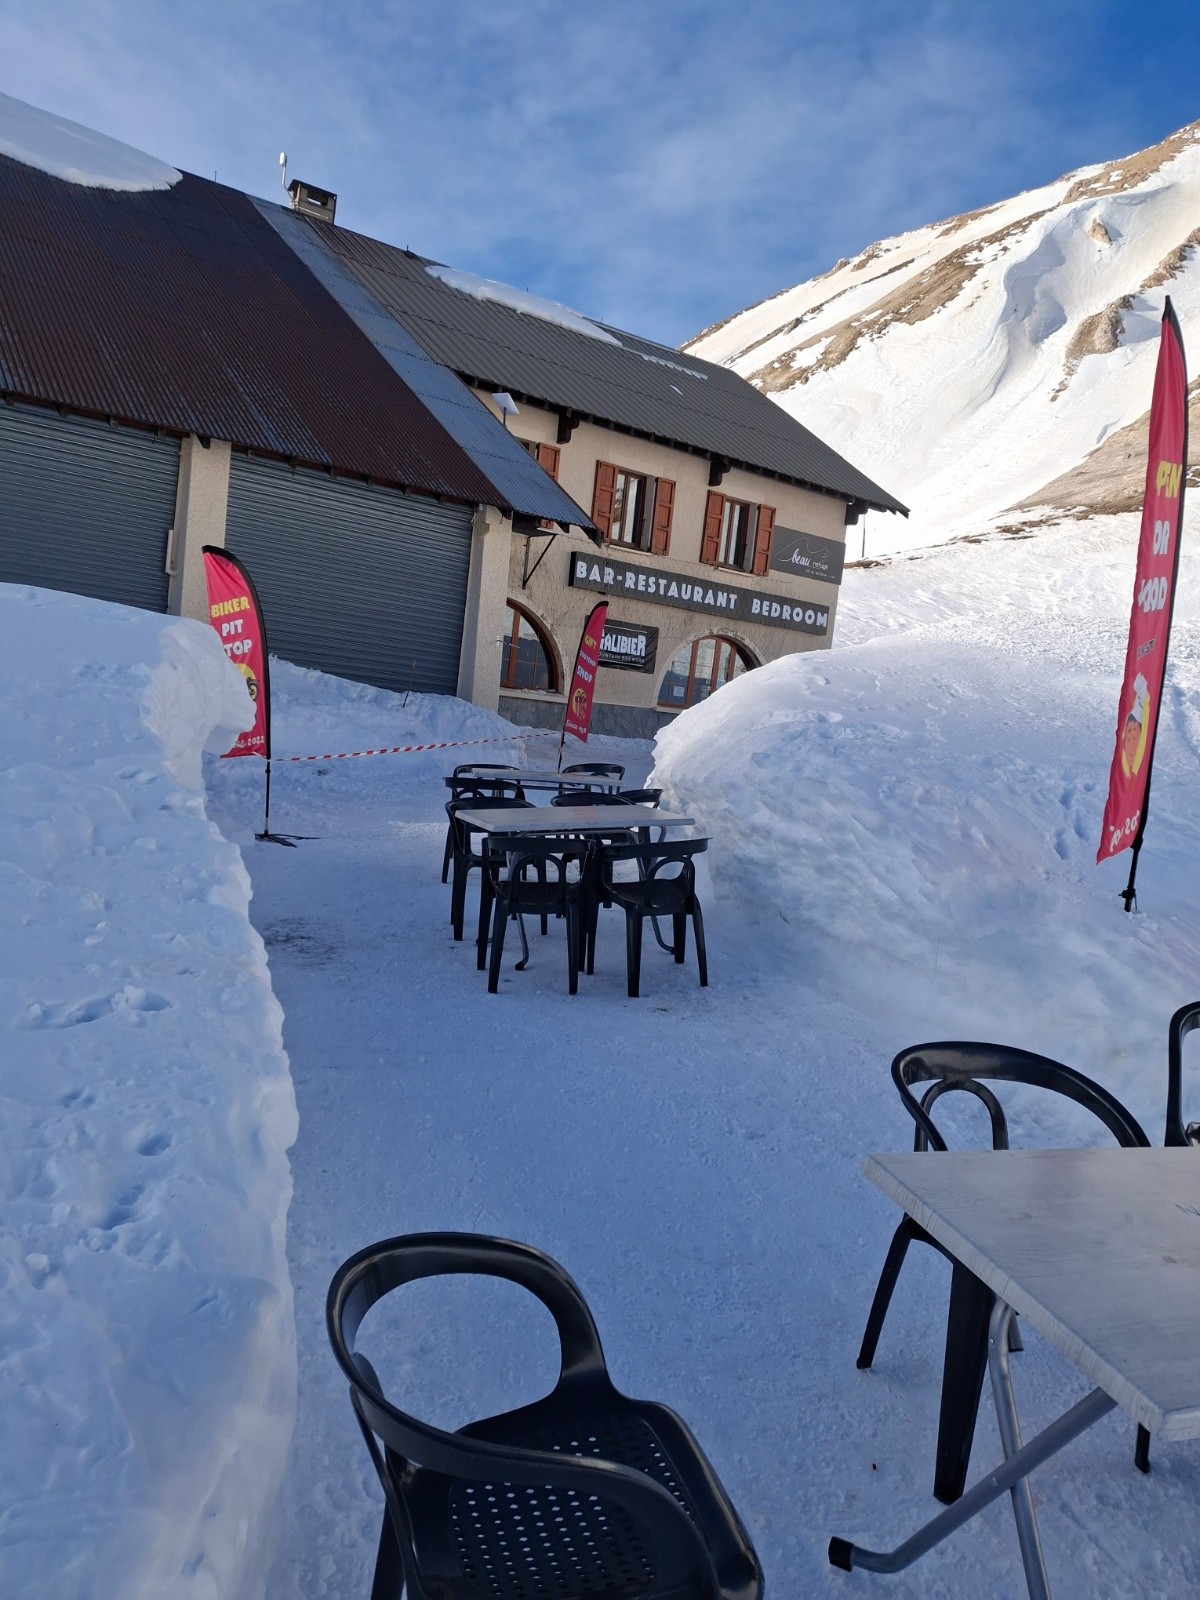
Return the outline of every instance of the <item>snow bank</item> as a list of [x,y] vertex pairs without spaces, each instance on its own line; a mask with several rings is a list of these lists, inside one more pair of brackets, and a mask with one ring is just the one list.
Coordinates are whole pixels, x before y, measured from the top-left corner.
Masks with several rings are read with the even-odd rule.
[[792,974],[802,985],[847,1001],[864,1015],[897,1019],[896,1047],[925,1038],[996,1038],[1065,1059],[1111,1084],[1158,1135],[1163,1117],[1166,1019],[1195,992],[1200,961],[1200,887],[1194,797],[1200,777],[1200,560],[1184,559],[1146,845],[1138,878],[1143,913],[1126,917],[1116,896],[1128,873],[1128,855],[1099,869],[1094,863],[1108,775],[1134,566],[1136,518],[1112,518],[1104,526],[1071,524],[1034,540],[943,552],[847,581],[857,645],[788,658],[744,676],[659,733],[654,777],[715,836],[710,858],[717,886],[755,918],[763,941],[789,954]]
[[612,345],[620,345],[620,341],[607,330],[569,307],[497,281],[477,276],[471,273],[430,263],[426,268],[427,272],[448,286],[482,301],[492,301],[523,313]]
[[159,160],[108,136],[0,93],[0,153],[64,180],[84,186],[125,191],[164,190],[179,182],[182,173]]
[[0,898],[7,960],[0,990],[0,1024],[7,1032],[0,1112],[7,1226],[0,1257],[0,1402],[6,1422],[0,1489],[7,1519],[0,1551],[0,1593],[155,1600],[251,1597],[262,1594],[274,1505],[295,1417],[294,1327],[283,1241],[296,1110],[262,943],[247,921],[250,884],[238,852],[208,819],[196,785],[202,746],[224,744],[249,720],[249,701],[208,628],[48,591],[0,586],[0,670],[8,687],[0,836]]

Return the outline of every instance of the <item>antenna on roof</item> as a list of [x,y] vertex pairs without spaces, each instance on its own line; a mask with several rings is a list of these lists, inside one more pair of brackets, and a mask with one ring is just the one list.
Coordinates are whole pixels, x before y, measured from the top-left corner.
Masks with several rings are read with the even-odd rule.
[[288,158],[285,151],[281,151],[279,157],[279,166],[281,170],[281,184],[286,192],[288,186],[287,177]]

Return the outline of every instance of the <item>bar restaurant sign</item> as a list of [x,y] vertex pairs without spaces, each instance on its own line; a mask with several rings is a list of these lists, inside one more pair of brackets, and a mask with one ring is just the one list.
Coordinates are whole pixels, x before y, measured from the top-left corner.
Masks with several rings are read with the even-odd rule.
[[573,586],[675,607],[745,623],[776,626],[824,636],[829,631],[829,611],[826,606],[734,586],[708,579],[685,579],[677,572],[584,554],[573,554],[569,559],[569,583]]
[[607,620],[603,632],[599,658],[599,665],[651,673],[655,666],[659,630],[655,627],[625,624]]

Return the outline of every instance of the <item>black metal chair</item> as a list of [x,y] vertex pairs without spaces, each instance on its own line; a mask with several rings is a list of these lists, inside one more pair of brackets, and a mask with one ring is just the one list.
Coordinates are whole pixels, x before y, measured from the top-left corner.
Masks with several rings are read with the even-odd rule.
[[[1148,1147],[1149,1141],[1134,1117],[1106,1089],[1073,1068],[1026,1050],[985,1043],[953,1041],[924,1044],[901,1051],[892,1062],[892,1075],[904,1106],[916,1123],[914,1150],[946,1151],[947,1144],[930,1114],[935,1101],[948,1092],[966,1092],[980,1101],[988,1112],[993,1150],[1009,1149],[1007,1121],[998,1099],[983,1080],[1030,1085],[1066,1096],[1096,1116],[1122,1147]],[[987,1355],[988,1324],[995,1296],[970,1270],[957,1261],[927,1232],[906,1215],[894,1233],[872,1303],[857,1360],[859,1369],[871,1367],[891,1297],[911,1241],[927,1243],[951,1260],[953,1269],[946,1337],[934,1494],[948,1504],[960,1498],[965,1484]],[[918,1101],[910,1086],[923,1083],[931,1084]]]
[[510,784],[503,787],[516,793],[467,793],[446,803],[453,873],[451,889],[451,922],[455,941],[462,941],[466,893],[470,870],[484,867],[486,840],[482,837],[478,851],[472,847],[477,833],[460,819],[464,811],[484,811],[509,808],[529,809],[529,805],[519,787]]
[[526,914],[540,917],[544,932],[548,916],[562,917],[566,924],[569,994],[578,993],[581,885],[587,845],[555,836],[491,836],[486,842],[486,868],[481,889],[477,966],[484,967],[487,916],[491,914],[491,945],[488,966],[488,992],[497,993],[508,920],[517,918],[521,931],[523,953],[516,970],[523,970],[530,956],[522,918]]
[[[528,1246],[494,1238],[432,1232],[391,1239],[358,1252],[335,1273],[326,1302],[327,1331],[386,1500],[371,1600],[494,1600],[761,1600],[762,1572],[745,1529],[694,1436],[678,1416],[661,1404],[630,1399],[617,1390],[609,1377],[594,1320],[577,1286],[554,1260]],[[406,1414],[385,1396],[373,1365],[355,1349],[363,1317],[387,1293],[418,1279],[451,1274],[485,1275],[512,1281],[536,1295],[555,1319],[561,1347],[561,1371],[553,1392],[538,1401],[449,1433]]]
[[[695,856],[707,849],[708,839],[691,839],[672,842],[605,843],[596,848],[597,883],[589,904],[584,934],[584,967],[589,975],[594,972],[595,946],[600,904],[621,906],[626,918],[627,983],[629,997],[639,997],[643,923],[646,918],[672,918],[673,936],[669,949],[678,965],[685,961],[687,918],[692,919],[700,986],[709,985],[702,911],[695,890]],[[629,861],[637,865],[638,877],[628,880],[616,876],[616,867]]]
[[567,766],[560,769],[562,776],[577,775],[594,777],[612,783],[618,783],[624,778],[625,766],[616,763],[586,762]]
[[1181,1007],[1172,1017],[1169,1027],[1168,1058],[1168,1095],[1164,1144],[1169,1147],[1200,1146],[1200,1122],[1184,1123],[1182,1105],[1182,1044],[1185,1037],[1200,1025],[1200,1000]]
[[[497,764],[461,765],[455,768],[451,776],[451,802],[470,798],[511,796],[514,802],[525,800],[523,788],[513,781],[482,778],[473,775],[484,772],[512,770]],[[448,823],[444,849],[441,878],[443,884],[447,882],[453,856],[454,840],[453,818]]]

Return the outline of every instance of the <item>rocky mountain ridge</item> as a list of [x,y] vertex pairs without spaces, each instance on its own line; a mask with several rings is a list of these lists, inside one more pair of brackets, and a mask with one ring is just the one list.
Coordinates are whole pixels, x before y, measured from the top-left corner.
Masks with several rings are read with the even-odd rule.
[[[1135,509],[1141,502],[1146,423],[1163,301],[1170,294],[1187,339],[1200,316],[1200,122],[1135,155],[1077,171],[1003,202],[872,244],[859,255],[706,329],[684,348],[736,370],[912,507],[911,519],[872,517],[872,553],[1030,529],[1047,520]],[[1191,387],[1200,418],[1200,381]],[[1200,360],[1200,332],[1192,340]]]

